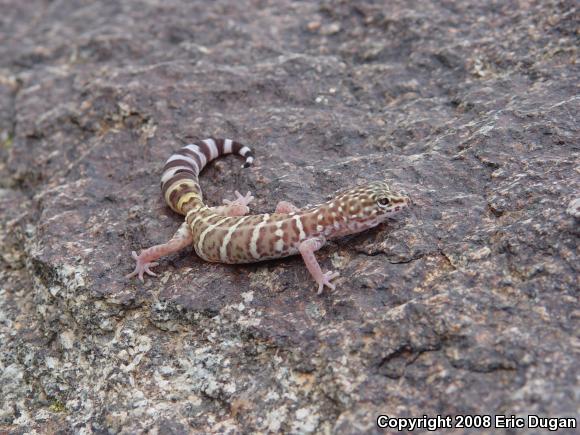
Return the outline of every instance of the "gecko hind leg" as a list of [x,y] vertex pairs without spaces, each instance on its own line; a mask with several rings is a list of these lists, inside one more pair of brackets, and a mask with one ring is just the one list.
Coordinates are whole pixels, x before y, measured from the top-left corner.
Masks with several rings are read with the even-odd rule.
[[143,277],[144,273],[153,276],[157,276],[150,268],[159,265],[155,260],[156,260],[163,256],[176,252],[192,244],[192,235],[186,222],[184,222],[179,228],[171,239],[166,243],[154,246],[141,251],[139,255],[134,251],[132,252],[132,256],[136,261],[136,265],[134,271],[126,276],[127,279],[136,276],[142,281],[144,281]]
[[232,200],[224,199],[223,201],[225,205],[211,208],[216,213],[225,216],[242,216],[249,213],[249,209],[248,204],[255,199],[248,190],[245,196],[241,195],[238,191],[235,191],[236,199]]

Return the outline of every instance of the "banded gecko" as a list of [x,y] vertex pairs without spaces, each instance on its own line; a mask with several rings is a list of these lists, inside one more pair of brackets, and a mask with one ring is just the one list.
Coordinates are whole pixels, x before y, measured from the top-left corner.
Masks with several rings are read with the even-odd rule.
[[141,251],[139,255],[133,250],[132,255],[136,262],[136,268],[127,277],[138,276],[142,282],[144,273],[157,276],[150,268],[159,264],[154,260],[192,245],[197,255],[206,261],[233,264],[255,262],[294,255],[300,253],[308,270],[318,285],[318,294],[326,286],[334,290],[335,286],[330,281],[338,276],[338,272],[323,272],[314,255],[328,240],[360,232],[375,226],[408,207],[411,203],[409,197],[391,190],[386,182],[373,182],[338,193],[334,199],[302,211],[287,201],[280,201],[273,213],[250,215],[248,205],[254,198],[249,191],[245,196],[236,191],[236,200],[224,200],[224,206],[210,207],[204,203],[197,176],[209,162],[223,155],[236,154],[246,159],[242,167],[251,166],[254,158],[250,148],[233,140],[209,138],[183,147],[166,161],[161,180],[161,189],[166,202],[172,210],[185,216],[185,221],[169,241]]

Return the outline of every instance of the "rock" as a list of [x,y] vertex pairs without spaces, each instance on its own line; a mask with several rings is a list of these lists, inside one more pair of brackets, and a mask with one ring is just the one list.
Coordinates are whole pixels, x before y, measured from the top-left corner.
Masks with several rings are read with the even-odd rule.
[[580,218],[580,198],[576,198],[569,202],[566,212],[571,216],[575,217],[576,218]]
[[[428,416],[460,414],[574,416],[578,413],[578,202],[577,43],[574,4],[568,1],[482,3],[392,2],[388,10],[372,1],[276,2],[103,2],[11,2],[0,22],[4,31],[0,48],[0,356],[0,432],[189,433],[384,433],[375,426],[377,416]],[[187,251],[165,258],[144,284],[123,278],[134,266],[129,252],[169,239],[182,220],[164,205],[158,186],[164,160],[181,145],[206,136],[231,137],[253,146],[257,164],[244,172],[233,156],[209,165],[200,178],[206,200],[214,206],[237,190],[255,193],[254,212],[269,212],[282,198],[302,206],[326,200],[334,191],[368,180],[385,179],[411,195],[415,205],[409,213],[374,230],[331,243],[317,254],[324,269],[340,269],[336,290],[319,295],[299,257],[242,266],[207,264]]]

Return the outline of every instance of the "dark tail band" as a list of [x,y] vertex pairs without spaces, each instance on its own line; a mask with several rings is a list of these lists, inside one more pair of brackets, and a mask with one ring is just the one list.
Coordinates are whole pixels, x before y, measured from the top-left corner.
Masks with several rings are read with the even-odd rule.
[[254,159],[253,153],[249,147],[229,139],[222,139],[208,138],[196,143],[189,144],[179,150],[166,161],[161,180],[161,187],[166,203],[176,212],[185,215],[190,210],[204,203],[198,181],[199,174],[209,162],[223,155],[230,154],[236,154],[245,157],[244,168],[251,166]]

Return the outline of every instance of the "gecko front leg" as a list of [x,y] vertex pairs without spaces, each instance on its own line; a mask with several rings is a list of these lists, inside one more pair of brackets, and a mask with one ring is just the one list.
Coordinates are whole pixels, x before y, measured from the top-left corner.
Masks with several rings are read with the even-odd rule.
[[275,213],[286,213],[286,214],[294,212],[298,212],[300,209],[291,203],[287,201],[280,201],[277,205],[275,211]]
[[147,249],[141,251],[139,255],[134,251],[132,252],[132,256],[136,261],[136,265],[134,271],[126,276],[126,278],[130,278],[137,275],[141,281],[144,281],[143,276],[146,273],[152,276],[157,276],[150,268],[159,265],[155,260],[161,257],[180,250],[192,244],[192,234],[186,222],[184,222],[179,228],[172,238],[165,244],[156,245]]
[[314,253],[324,245],[326,241],[324,238],[316,237],[318,238],[311,238],[304,241],[299,245],[299,251],[301,254],[307,268],[319,286],[317,294],[321,293],[325,285],[334,291],[335,287],[330,281],[339,276],[339,273],[330,271],[325,273],[323,273]]

